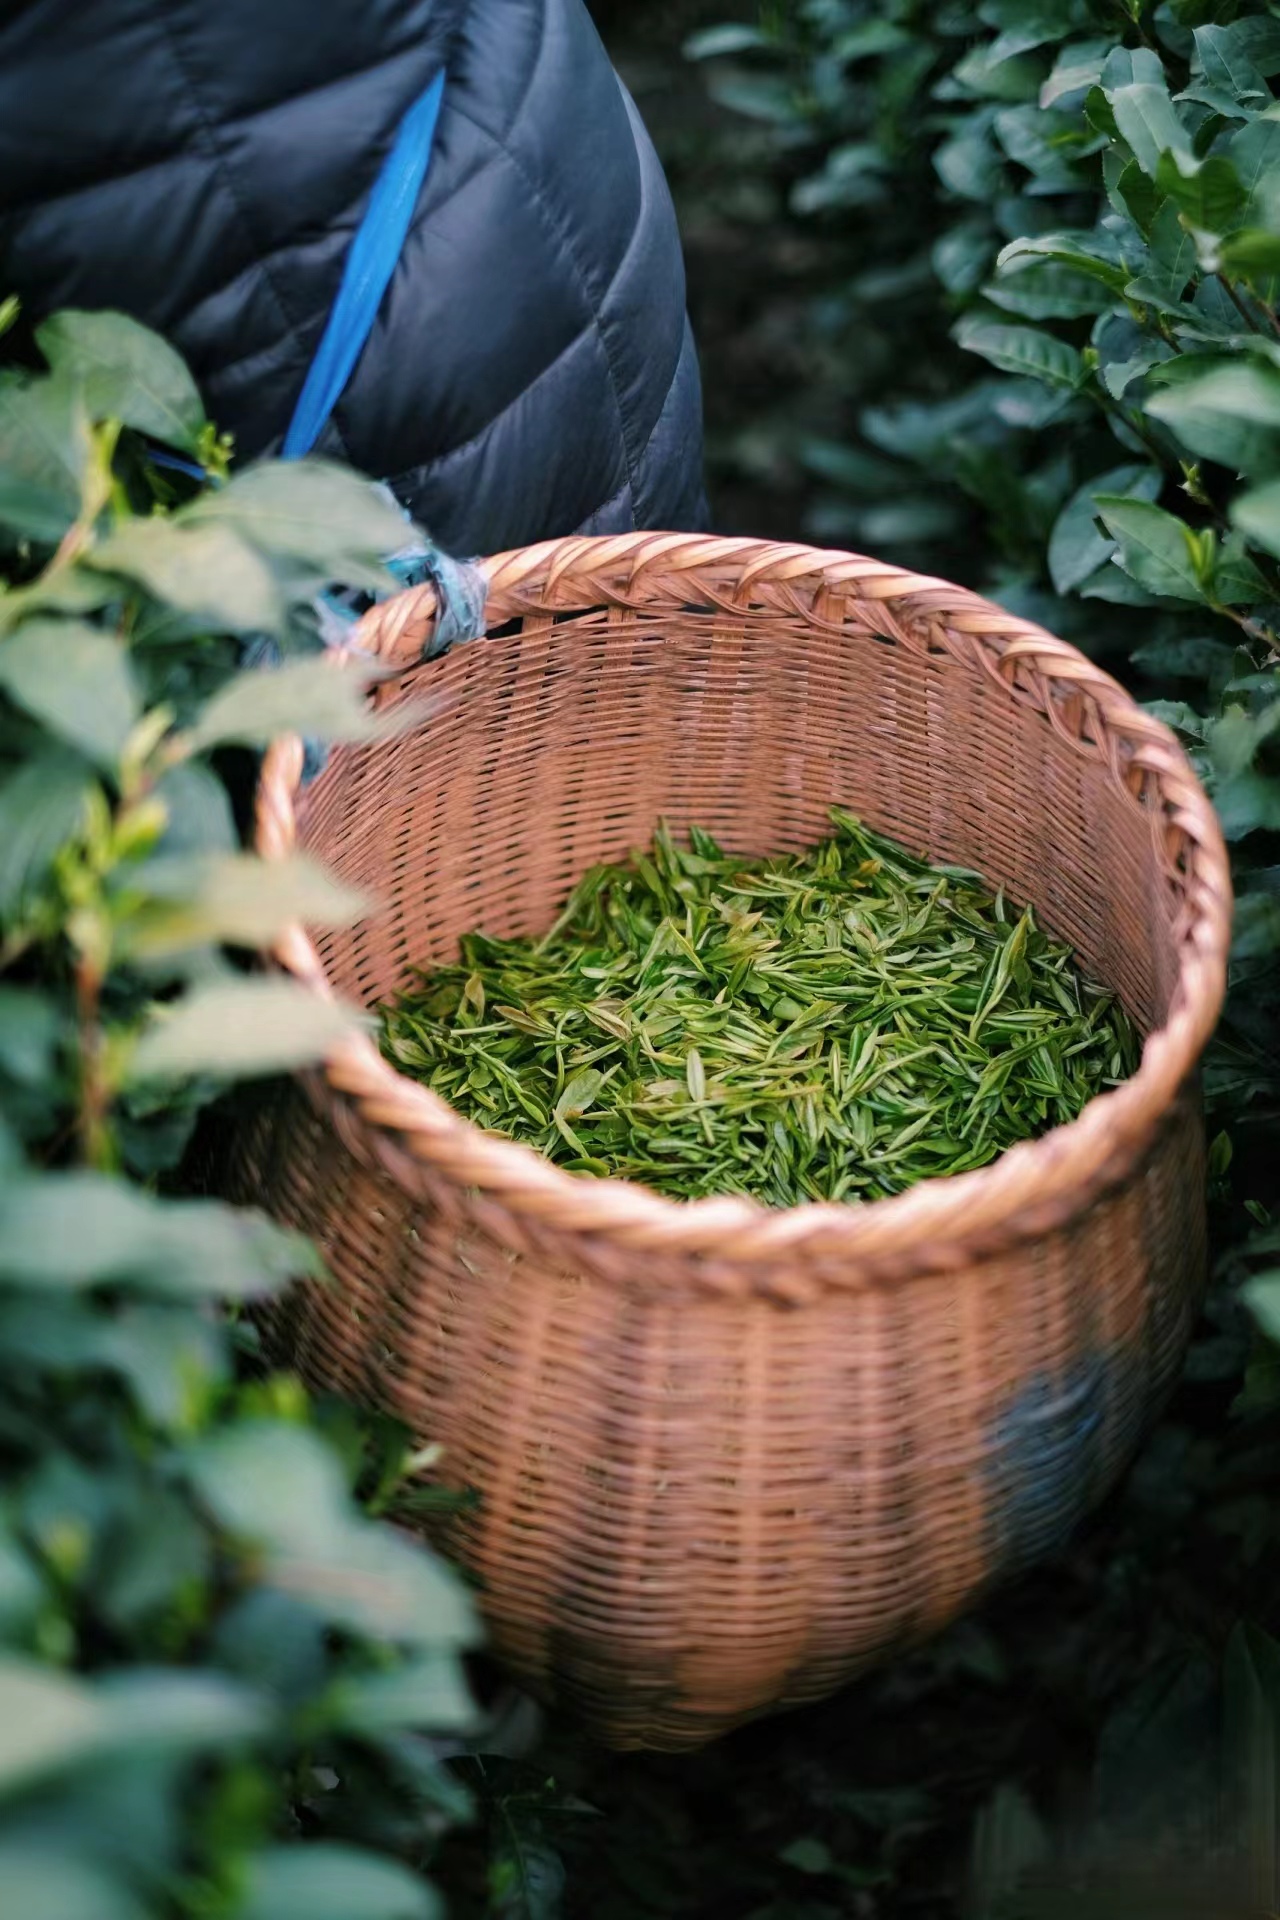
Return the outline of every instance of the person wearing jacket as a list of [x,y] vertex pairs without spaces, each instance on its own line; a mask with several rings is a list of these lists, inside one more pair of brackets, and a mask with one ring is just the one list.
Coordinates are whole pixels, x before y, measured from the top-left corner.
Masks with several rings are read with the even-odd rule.
[[350,246],[404,118],[439,74],[445,85],[427,171],[369,333],[314,449],[382,479],[441,548],[488,553],[558,535],[704,525],[700,388],[674,213],[660,166],[636,111],[612,68],[581,0],[128,0],[10,0],[0,7],[0,297],[16,292],[28,323],[63,307],[120,308],[167,336],[190,363],[213,419],[234,435],[239,461],[280,452],[343,279]]

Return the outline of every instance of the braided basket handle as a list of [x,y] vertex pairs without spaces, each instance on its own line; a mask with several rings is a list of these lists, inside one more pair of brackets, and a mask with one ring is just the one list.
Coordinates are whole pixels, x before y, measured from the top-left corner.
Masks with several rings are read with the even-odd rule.
[[439,657],[455,645],[484,636],[492,561],[459,562],[435,552],[432,563],[432,577],[374,605],[359,621],[352,636],[352,650],[372,657],[382,665],[403,672],[425,660]]

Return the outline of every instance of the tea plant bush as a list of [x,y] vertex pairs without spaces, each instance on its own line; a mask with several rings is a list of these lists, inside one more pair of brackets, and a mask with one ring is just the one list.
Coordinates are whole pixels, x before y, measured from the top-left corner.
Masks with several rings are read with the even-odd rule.
[[[823,481],[810,529],[963,578],[1071,638],[1130,678],[1181,736],[1209,785],[1233,850],[1239,900],[1231,1001],[1207,1081],[1219,1121],[1256,1166],[1272,1165],[1280,1094],[1280,748],[1280,103],[1280,17],[1257,0],[955,0],[805,0],[695,35],[687,51],[706,62],[716,97],[775,129],[775,174],[797,219],[864,264],[814,299],[813,329],[844,338],[851,401],[842,438],[799,437],[792,449]],[[1280,1332],[1280,1274],[1256,1280],[1251,1295],[1266,1324]],[[1255,1252],[1266,1261],[1280,1246],[1254,1172]],[[869,365],[875,404],[864,404]]]
[[[434,1738],[468,1728],[474,1715],[460,1660],[476,1634],[469,1599],[451,1572],[379,1518],[410,1468],[401,1441],[317,1412],[290,1378],[246,1378],[236,1359],[253,1348],[249,1306],[316,1262],[310,1249],[256,1215],[164,1192],[211,1092],[315,1057],[351,1013],[321,1010],[295,988],[245,971],[242,959],[292,916],[333,922],[359,903],[303,857],[271,868],[239,849],[221,756],[261,745],[286,724],[332,740],[366,726],[356,684],[320,661],[316,596],[329,582],[382,585],[381,554],[403,544],[404,522],[364,481],[321,463],[233,470],[184,365],[165,345],[119,314],[64,313],[38,330],[31,364],[0,371],[0,1913],[49,1920],[415,1920],[438,1911],[425,1869],[439,1833],[465,1809]],[[279,671],[241,668],[245,646],[267,638],[286,655]]]

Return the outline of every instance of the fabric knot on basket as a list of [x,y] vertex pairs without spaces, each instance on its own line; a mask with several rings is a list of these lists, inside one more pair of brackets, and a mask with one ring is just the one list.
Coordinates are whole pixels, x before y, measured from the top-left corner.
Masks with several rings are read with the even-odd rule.
[[355,639],[395,672],[390,704],[431,701],[393,737],[339,750],[304,792],[297,741],[272,749],[260,786],[259,847],[270,858],[300,843],[379,903],[360,925],[315,939],[296,927],[280,942],[278,962],[314,989],[376,1006],[478,925],[499,936],[545,932],[582,871],[648,843],[657,822],[702,827],[728,850],[763,855],[813,846],[840,805],[929,859],[975,869],[1074,948],[1087,971],[1118,995],[1145,1038],[1139,1071],[1065,1125],[982,1168],[865,1205],[816,1204],[774,1211],[734,1195],[680,1203],[625,1182],[579,1176],[476,1128],[354,1036],[240,1131],[226,1185],[318,1239],[334,1280],[298,1288],[267,1328],[268,1341],[315,1383],[389,1410],[442,1452],[437,1477],[478,1497],[435,1530],[478,1581],[495,1648],[531,1687],[619,1745],[692,1746],[757,1713],[821,1696],[876,1659],[939,1627],[996,1580],[1057,1546],[1121,1472],[1178,1372],[1204,1269],[1203,1139],[1196,1068],[1221,1006],[1230,916],[1226,855],[1212,811],[1173,736],[1077,650],[964,590],[860,556],[731,539],[638,535],[556,542],[483,561],[488,644],[433,655],[438,585],[429,581],[366,613]]
[[[448,555],[413,528],[413,538],[401,549],[388,557],[385,564],[402,589],[428,586],[435,597],[436,618],[421,647],[423,660],[438,659],[452,647],[484,636],[487,583],[477,562]],[[330,590],[315,601],[319,632],[325,647],[367,658],[369,654],[356,635],[362,619],[380,599],[365,592]],[[278,667],[282,657],[279,643],[272,635],[252,635],[242,651],[246,666]],[[319,741],[304,741],[302,781],[305,786],[318,776],[327,761],[327,750]],[[382,485],[376,489],[401,511],[391,490]]]

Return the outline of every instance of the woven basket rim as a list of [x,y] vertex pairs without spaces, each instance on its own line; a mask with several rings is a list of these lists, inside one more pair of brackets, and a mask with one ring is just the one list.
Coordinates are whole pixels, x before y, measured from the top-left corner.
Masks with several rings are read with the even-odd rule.
[[[921,650],[944,651],[1041,710],[1059,735],[1078,751],[1107,761],[1112,776],[1149,815],[1171,873],[1177,864],[1188,901],[1178,927],[1179,971],[1166,1020],[1147,1037],[1138,1071],[1122,1086],[1093,1098],[1074,1121],[1014,1146],[981,1170],[922,1181],[896,1196],[867,1202],[808,1202],[782,1210],[739,1195],[677,1200],[635,1183],[568,1172],[522,1144],[486,1133],[421,1084],[396,1071],[364,1032],[340,1037],[307,1085],[345,1112],[344,1134],[393,1141],[410,1155],[545,1228],[709,1263],[791,1268],[801,1258],[837,1262],[845,1280],[868,1268],[964,1265],[977,1250],[994,1251],[1074,1218],[1133,1170],[1192,1074],[1217,1021],[1225,991],[1232,899],[1226,849],[1215,813],[1176,737],[1076,648],[965,589],[855,554],[750,539],[676,534],[636,534],[551,541],[491,557],[480,564],[488,584],[487,627],[526,615],[617,606],[662,612],[647,576],[679,580],[668,606],[745,614],[752,605],[831,628],[840,602],[861,601],[884,637]],[[333,655],[339,669],[370,657],[402,673],[417,665],[434,626],[435,591],[428,585],[399,594],[366,614],[350,651]],[[258,788],[256,846],[267,860],[283,858],[295,847],[303,749],[297,736],[284,736],[266,754]],[[313,939],[295,922],[272,948],[275,964],[320,995],[334,997]]]

